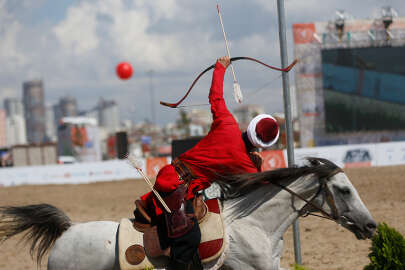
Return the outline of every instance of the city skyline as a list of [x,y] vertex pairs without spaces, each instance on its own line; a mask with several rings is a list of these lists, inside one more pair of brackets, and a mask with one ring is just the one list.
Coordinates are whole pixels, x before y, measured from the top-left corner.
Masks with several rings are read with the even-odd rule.
[[4,98],[0,111],[0,147],[30,144],[40,144],[54,142],[58,142],[57,130],[62,118],[71,117],[82,117],[93,118],[97,125],[102,128],[109,134],[114,133],[120,130],[122,126],[117,103],[113,100],[106,100],[101,97],[89,110],[80,110],[77,105],[76,97],[68,95],[60,97],[56,103],[49,105],[46,101],[46,92],[43,81],[38,80],[24,81],[22,85],[22,98]]
[[[6,64],[0,74],[0,101],[6,97],[21,97],[20,88],[23,81],[41,78],[44,82],[49,103],[55,103],[62,96],[71,95],[77,97],[79,108],[90,108],[99,97],[116,100],[119,105],[121,118],[139,121],[153,118],[150,107],[151,101],[149,70],[153,70],[154,103],[157,123],[162,124],[174,121],[179,111],[159,106],[159,100],[174,101],[184,93],[196,75],[218,57],[225,54],[225,48],[214,2],[189,3],[185,1],[163,0],[150,2],[146,1],[71,1],[63,0],[55,2],[47,0],[31,1],[0,1],[0,38],[4,41],[0,46],[0,60]],[[220,2],[225,26],[230,43],[232,56],[252,56],[274,65],[279,65],[279,52],[276,2],[256,0],[248,2],[244,1]],[[405,5],[403,1],[383,1],[371,0],[368,5],[351,1],[329,1],[327,5],[319,5],[320,1],[303,2],[298,0],[287,0],[286,4],[287,32],[290,62],[293,58],[291,24],[299,22],[322,21],[333,20],[335,10],[350,7],[347,12],[358,18],[378,17],[382,5],[389,5],[396,9],[400,16],[404,13]],[[247,103],[262,105],[267,113],[283,110],[280,73],[267,71],[249,63],[238,62],[234,67]],[[196,86],[187,102],[191,104],[206,103],[210,80],[208,73]],[[132,63],[135,73],[129,81],[120,81],[115,74],[115,67],[121,60]],[[232,99],[232,77],[228,73],[225,82],[225,97],[231,109],[239,107]],[[263,86],[267,85],[258,94],[252,95]],[[306,8],[316,5],[317,9]]]

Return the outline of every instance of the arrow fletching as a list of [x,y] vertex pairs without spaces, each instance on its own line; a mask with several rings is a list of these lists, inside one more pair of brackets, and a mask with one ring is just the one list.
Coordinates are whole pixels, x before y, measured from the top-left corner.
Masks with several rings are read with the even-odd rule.
[[234,90],[234,97],[237,103],[242,103],[243,99],[243,97],[240,86],[237,82],[234,82],[233,86]]

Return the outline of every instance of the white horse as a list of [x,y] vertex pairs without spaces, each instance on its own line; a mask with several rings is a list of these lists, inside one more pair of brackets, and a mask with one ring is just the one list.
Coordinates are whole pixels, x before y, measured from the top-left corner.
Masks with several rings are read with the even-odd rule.
[[[280,259],[283,247],[283,234],[292,223],[301,215],[317,212],[332,219],[355,234],[358,239],[371,238],[376,228],[376,223],[361,200],[357,192],[341,169],[327,159],[309,158],[310,164],[299,168],[289,168],[260,173],[219,179],[227,198],[223,202],[223,214],[226,225],[227,246],[222,257],[224,260],[223,269],[280,269]],[[0,207],[0,239],[5,240],[19,233],[26,231],[27,240],[31,240],[31,255],[35,251],[39,262],[43,256],[49,249],[48,270],[119,270],[117,239],[119,223],[110,221],[97,221],[85,223],[73,223],[61,210],[49,205],[43,204],[18,207]],[[210,269],[215,262],[204,266],[205,269]]]

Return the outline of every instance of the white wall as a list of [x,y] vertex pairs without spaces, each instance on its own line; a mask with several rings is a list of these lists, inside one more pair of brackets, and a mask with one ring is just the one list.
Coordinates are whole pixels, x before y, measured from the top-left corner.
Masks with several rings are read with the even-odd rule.
[[[124,160],[113,160],[111,161],[94,162],[73,164],[23,167],[5,168],[0,168],[0,186],[11,186],[27,184],[35,185],[38,184],[72,184],[120,180],[132,178],[141,178],[137,171]],[[379,166],[396,165],[405,164],[405,142],[388,142],[390,143],[366,144],[348,145],[308,148],[303,148],[295,149],[295,160],[298,165],[303,164],[304,158],[309,156],[327,158],[342,168],[347,167],[358,167]],[[161,167],[170,162],[169,158],[164,161],[151,158],[149,167],[157,166]],[[150,169],[146,169],[147,160],[142,160],[143,166],[142,170],[151,176]],[[286,149],[283,153],[286,165],[287,157]],[[159,160],[158,163],[152,161]]]
[[74,184],[107,181],[120,180],[132,178],[141,178],[137,171],[129,165],[126,161],[121,160],[87,163],[39,166],[33,166],[10,168],[0,168],[0,186],[30,185],[47,184]]

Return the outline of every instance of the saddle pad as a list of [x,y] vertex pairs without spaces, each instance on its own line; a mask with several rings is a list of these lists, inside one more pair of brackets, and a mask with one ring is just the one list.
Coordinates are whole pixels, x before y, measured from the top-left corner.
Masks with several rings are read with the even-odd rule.
[[[207,217],[202,220],[200,224],[201,236],[201,242],[199,246],[199,251],[202,263],[206,263],[218,258],[222,253],[225,247],[225,229],[217,199],[213,199],[206,201],[208,208]],[[132,220],[124,217],[120,222],[118,240],[119,258],[120,268],[123,270],[140,270],[153,267],[151,262],[145,254],[143,247],[143,233],[135,230],[132,224]]]
[[222,253],[225,247],[225,232],[224,223],[221,215],[220,210],[219,204],[217,199],[211,199],[204,202],[208,207],[208,217],[204,218],[199,225],[200,225],[201,235],[201,242],[199,246],[199,252],[201,260],[204,263],[209,262],[213,260],[218,258]]
[[153,269],[153,265],[149,261],[145,254],[143,247],[143,233],[138,231],[133,228],[133,224],[132,219],[124,218],[120,220],[118,240],[119,259],[120,269],[125,270],[140,270],[149,268]]

